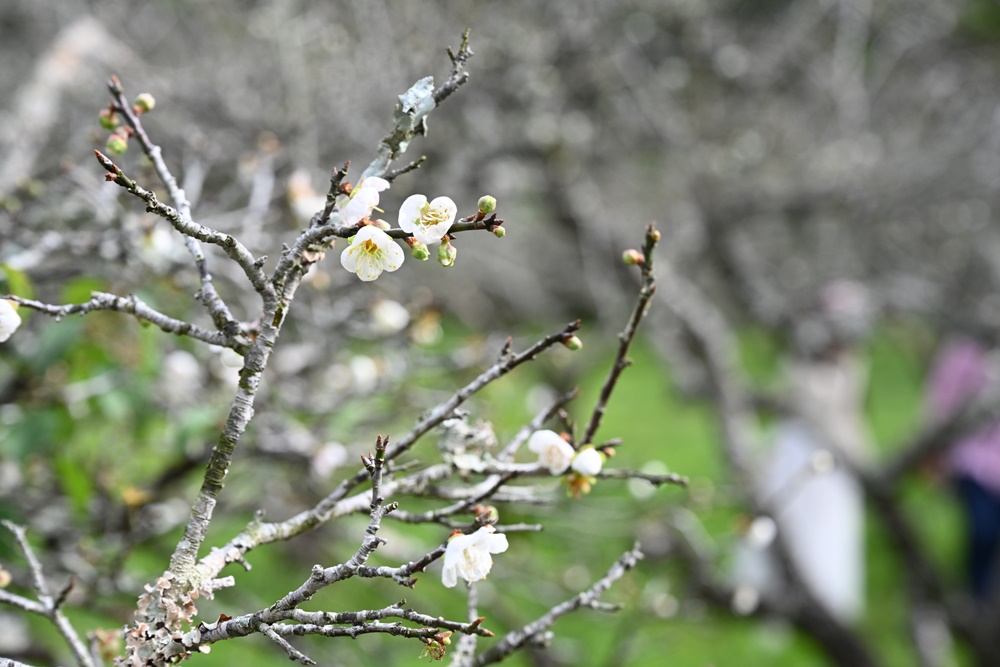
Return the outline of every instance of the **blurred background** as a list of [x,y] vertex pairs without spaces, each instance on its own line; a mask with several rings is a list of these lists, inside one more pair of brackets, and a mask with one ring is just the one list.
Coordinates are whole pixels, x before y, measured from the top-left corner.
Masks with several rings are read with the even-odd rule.
[[[985,370],[1000,324],[1000,229],[992,217],[1000,181],[1000,5],[990,0],[719,0],[638,0],[361,3],[6,0],[0,14],[0,290],[53,303],[84,301],[92,290],[135,294],[176,317],[208,322],[191,297],[198,281],[178,237],[104,178],[91,153],[108,138],[97,124],[109,74],[118,73],[128,94],[151,92],[158,102],[144,123],[193,202],[198,222],[236,235],[257,255],[275,257],[307,222],[332,169],[351,159],[357,177],[389,128],[396,98],[424,75],[443,80],[464,28],[472,27],[470,81],[430,116],[428,135],[413,142],[403,162],[427,156],[421,168],[397,178],[382,200],[389,217],[411,192],[451,196],[466,216],[484,193],[496,196],[508,236],[462,235],[455,268],[415,263],[362,285],[330,256],[309,275],[281,339],[210,541],[223,542],[261,507],[282,518],[323,496],[380,432],[404,433],[419,415],[490,363],[508,333],[520,346],[576,317],[584,317],[583,352],[562,350],[493,386],[470,407],[505,440],[557,393],[581,385],[572,413],[586,419],[639,286],[636,271],[620,261],[652,219],[663,233],[659,260],[677,280],[661,291],[599,437],[624,439],[614,466],[676,471],[692,478],[690,491],[602,483],[583,501],[509,511],[504,520],[543,520],[545,534],[515,537],[483,593],[491,628],[515,628],[594,580],[639,536],[650,556],[608,596],[627,605],[617,616],[575,615],[560,621],[552,650],[518,656],[515,665],[677,665],[839,664],[829,644],[791,608],[768,604],[766,583],[741,584],[742,553],[761,531],[754,502],[781,456],[781,426],[819,409],[858,446],[830,444],[827,431],[803,436],[836,453],[838,471],[861,467],[865,490],[881,500],[851,525],[861,552],[861,607],[838,621],[876,664],[986,664],[992,645],[975,618],[996,605],[967,593],[966,509],[949,488],[957,470],[942,454],[956,434],[920,440],[945,412],[928,409],[930,361],[943,341],[975,341]],[[55,577],[77,576],[74,615],[83,629],[118,627],[126,619],[141,585],[163,570],[230,400],[236,370],[226,355],[106,313],[56,322],[23,311],[25,327],[0,349],[0,515],[28,524]],[[252,553],[253,569],[202,611],[204,617],[257,610],[300,583],[311,565],[351,555],[363,523],[344,521],[283,546]],[[734,333],[738,380],[757,406],[750,434],[761,487],[734,473],[709,354],[676,296],[685,294]],[[0,608],[0,653],[42,665],[68,660],[46,624]],[[322,663],[352,665],[417,659],[417,644],[368,636],[356,642],[302,640],[304,650]],[[703,558],[733,592],[712,596],[678,550],[677,513],[695,517],[714,554]],[[221,254],[211,252],[211,271],[238,319],[253,320],[257,299]],[[205,664],[269,664],[284,657],[263,639],[218,644]],[[401,590],[350,581],[320,602],[342,609],[395,603]],[[441,542],[439,529],[391,525],[386,563]],[[461,616],[464,597],[431,584],[405,596],[413,603]],[[135,146],[118,162],[149,188],[156,177]],[[0,562],[23,576],[10,536],[0,536]],[[802,382],[821,386],[804,408]],[[902,546],[889,514],[907,525]]]

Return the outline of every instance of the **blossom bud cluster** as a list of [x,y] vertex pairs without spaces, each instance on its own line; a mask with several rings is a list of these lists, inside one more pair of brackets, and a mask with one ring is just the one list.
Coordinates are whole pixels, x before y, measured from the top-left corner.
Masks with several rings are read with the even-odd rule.
[[[343,193],[337,198],[334,213],[343,226],[364,225],[341,255],[341,265],[364,281],[376,280],[383,271],[396,271],[405,259],[404,253],[386,232],[391,226],[383,220],[371,220],[372,212],[378,209],[380,193],[391,186],[387,180],[377,177],[364,177],[355,187],[346,186]],[[440,243],[435,256],[442,266],[449,267],[454,265],[458,250],[452,245],[448,233],[457,217],[457,206],[451,198],[442,196],[431,200],[421,194],[414,194],[405,199],[398,213],[398,224],[400,229],[412,235],[405,240],[414,258],[425,262],[431,255],[428,245]],[[479,201],[480,213],[486,208],[495,210],[496,199],[486,195]],[[493,231],[499,237],[505,234],[500,226]]]

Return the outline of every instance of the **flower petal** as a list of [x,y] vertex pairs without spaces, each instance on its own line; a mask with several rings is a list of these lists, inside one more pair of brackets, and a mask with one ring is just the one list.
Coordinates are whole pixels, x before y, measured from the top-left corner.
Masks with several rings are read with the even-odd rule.
[[11,302],[4,299],[0,299],[0,342],[4,342],[9,339],[21,324],[21,319]]
[[383,252],[383,266],[384,270],[392,272],[398,269],[403,263],[405,259],[405,254],[400,246],[390,239],[385,246],[379,245]]
[[571,466],[574,471],[582,475],[590,477],[596,476],[601,470],[603,465],[603,457],[597,450],[592,447],[588,447],[577,453],[572,462]]
[[369,254],[364,254],[359,257],[356,272],[359,278],[363,281],[372,281],[378,278],[382,272],[382,267],[379,261],[374,257]]
[[358,256],[359,246],[355,238],[355,243],[353,243],[344,250],[341,254],[341,265],[348,271],[354,273],[357,271],[358,265]]
[[423,207],[427,204],[427,197],[421,194],[415,194],[408,197],[401,206],[398,216],[398,221],[400,228],[409,233],[414,233],[421,216]]

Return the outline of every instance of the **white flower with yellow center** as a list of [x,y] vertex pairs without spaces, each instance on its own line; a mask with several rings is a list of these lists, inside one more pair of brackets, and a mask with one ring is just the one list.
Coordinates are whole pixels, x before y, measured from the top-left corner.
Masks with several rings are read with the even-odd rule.
[[357,224],[363,219],[370,216],[372,211],[376,208],[379,202],[380,192],[390,188],[390,183],[383,178],[369,176],[364,178],[354,187],[349,196],[338,199],[337,211],[339,212],[341,223],[346,226],[352,226]]
[[603,465],[603,458],[602,454],[592,447],[585,447],[579,451],[573,459],[571,465],[573,471],[586,477],[593,477],[600,473]]
[[414,235],[417,240],[426,244],[430,244],[440,242],[443,236],[448,232],[455,220],[457,213],[457,207],[453,200],[447,197],[438,197],[429,202],[425,196],[420,194],[415,194],[407,198],[403,203],[399,212],[398,222],[401,229]]
[[345,249],[341,255],[341,263],[346,270],[357,274],[362,281],[373,281],[384,271],[396,271],[403,263],[405,256],[403,250],[383,231],[371,226],[364,226],[357,234],[349,247]]
[[491,554],[505,552],[508,548],[506,535],[496,534],[493,526],[484,526],[468,536],[457,532],[449,539],[444,556],[442,579],[443,585],[450,588],[455,586],[459,575],[469,583],[485,579],[491,570],[493,562]]
[[539,463],[548,468],[553,475],[558,475],[566,471],[574,457],[575,451],[560,435],[550,430],[541,430],[535,432],[530,438],[527,445],[528,449],[539,455]]
[[21,319],[17,312],[14,304],[8,300],[0,299],[0,342],[6,341],[17,330],[21,323]]

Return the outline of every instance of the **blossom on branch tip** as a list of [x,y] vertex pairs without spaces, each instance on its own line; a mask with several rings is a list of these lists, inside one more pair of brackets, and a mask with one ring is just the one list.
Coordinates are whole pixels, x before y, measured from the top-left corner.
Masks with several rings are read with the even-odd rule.
[[384,271],[396,271],[403,263],[405,256],[403,250],[383,231],[371,226],[364,226],[354,238],[353,242],[341,253],[341,263],[345,269],[356,274],[363,281],[373,281]]
[[442,576],[443,585],[450,588],[455,586],[459,575],[469,583],[485,579],[489,573],[493,563],[491,554],[505,552],[508,548],[506,535],[496,534],[494,526],[488,525],[480,528],[474,533],[467,535],[457,532],[449,539],[444,556]]
[[445,242],[438,248],[437,255],[438,262],[445,267],[450,267],[454,265],[457,254],[457,249],[449,242]]
[[145,113],[151,111],[155,107],[156,101],[152,94],[148,93],[141,93],[135,98],[134,105],[134,110],[138,113]]
[[541,430],[535,432],[529,439],[527,446],[530,451],[539,455],[539,463],[548,468],[553,475],[558,475],[564,472],[569,468],[576,451],[561,437],[552,430]]
[[398,219],[399,227],[405,231],[414,235],[416,239],[426,244],[437,243],[449,231],[457,215],[457,207],[453,200],[447,197],[438,197],[428,203],[426,196],[419,194],[414,194],[407,198],[401,206]]
[[348,226],[356,225],[363,219],[370,216],[372,211],[376,208],[379,202],[380,192],[390,188],[390,183],[383,178],[369,176],[362,179],[351,191],[350,195],[339,197],[337,207],[343,225]]
[[21,319],[16,310],[16,306],[13,302],[4,299],[0,299],[0,343],[8,340],[13,333],[17,330],[21,323]]
[[603,455],[592,447],[586,447],[577,452],[571,463],[571,467],[573,471],[587,477],[593,477],[600,473],[603,465]]
[[478,209],[481,214],[486,215],[490,214],[496,209],[497,203],[495,197],[488,195],[483,195],[478,201]]

